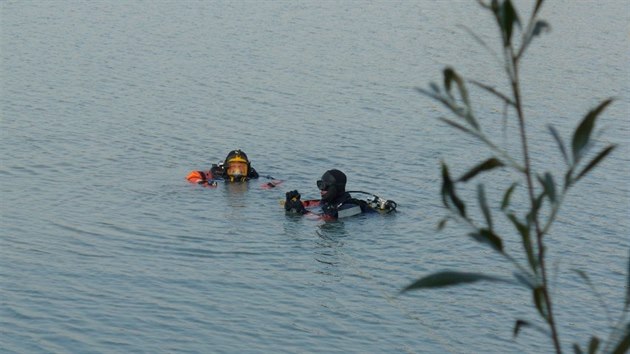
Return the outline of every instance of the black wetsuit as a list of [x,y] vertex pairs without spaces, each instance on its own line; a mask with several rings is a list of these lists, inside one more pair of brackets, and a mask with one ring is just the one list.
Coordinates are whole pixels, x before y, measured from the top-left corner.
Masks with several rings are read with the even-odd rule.
[[332,201],[322,201],[321,207],[324,215],[336,218],[342,218],[374,211],[368,206],[367,202],[353,198],[351,196],[348,192],[344,192],[341,196]]

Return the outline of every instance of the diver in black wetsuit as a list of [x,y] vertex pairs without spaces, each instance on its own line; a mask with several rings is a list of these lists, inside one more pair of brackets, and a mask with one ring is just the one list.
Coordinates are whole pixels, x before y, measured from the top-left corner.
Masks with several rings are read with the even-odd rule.
[[[325,172],[319,181],[317,181],[317,186],[320,190],[321,198],[320,204],[324,218],[333,219],[343,218],[372,211],[367,202],[353,198],[345,189],[347,179],[344,173],[336,169],[332,169]],[[300,199],[299,191],[295,190],[286,193],[285,210],[292,213],[303,214],[307,213],[305,207]]]

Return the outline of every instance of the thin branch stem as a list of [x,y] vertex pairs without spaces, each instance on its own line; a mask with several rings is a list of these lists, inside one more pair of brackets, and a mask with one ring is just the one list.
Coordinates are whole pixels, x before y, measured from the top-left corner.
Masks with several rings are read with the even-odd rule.
[[[505,47],[506,63],[506,71],[510,80],[513,92],[519,127],[521,137],[522,149],[528,193],[532,210],[536,209],[536,198],[535,194],[531,168],[525,123],[525,119],[523,111],[519,84],[518,67],[518,57],[514,52],[512,46]],[[547,320],[552,333],[552,338],[556,353],[561,354],[562,352],[560,341],[554,318],[552,303],[548,289],[548,283],[545,262],[545,250],[543,240],[543,234],[537,214],[534,214],[533,220],[536,232],[536,238],[539,252],[538,259],[540,266],[544,297],[548,313]]]

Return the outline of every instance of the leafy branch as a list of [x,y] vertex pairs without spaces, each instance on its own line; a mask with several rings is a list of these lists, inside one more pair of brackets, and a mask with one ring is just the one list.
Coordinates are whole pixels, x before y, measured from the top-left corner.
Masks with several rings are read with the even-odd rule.
[[[523,328],[530,328],[549,336],[557,353],[562,353],[562,349],[551,296],[549,289],[549,277],[547,273],[545,240],[571,188],[596,167],[617,147],[613,144],[607,145],[592,156],[591,150],[596,145],[592,137],[597,120],[614,99],[606,99],[585,115],[573,132],[570,147],[565,144],[561,136],[553,126],[548,127],[566,164],[560,180],[550,172],[538,173],[532,170],[529,145],[520,87],[519,66],[521,60],[534,39],[550,29],[548,22],[537,19],[544,0],[537,0],[526,26],[522,29],[518,12],[510,0],[477,1],[481,6],[492,14],[501,35],[501,45],[503,56],[503,67],[511,92],[506,93],[479,81],[466,80],[451,67],[444,68],[442,86],[431,82],[429,89],[415,88],[418,92],[439,102],[454,115],[454,119],[443,117],[439,120],[487,145],[494,154],[471,168],[459,178],[453,179],[445,162],[441,166],[442,180],[441,197],[443,205],[450,212],[438,225],[439,230],[445,227],[447,221],[453,219],[470,227],[469,237],[488,246],[511,263],[516,269],[513,275],[517,282],[495,276],[467,272],[443,271],[423,277],[404,288],[402,292],[421,289],[460,285],[483,281],[517,283],[531,291],[533,305],[545,326],[521,319],[515,322],[513,334],[517,336]],[[514,183],[504,191],[499,210],[520,237],[526,264],[522,264],[504,248],[503,236],[495,229],[496,222],[486,196],[484,184],[477,184],[477,203],[484,220],[479,224],[469,214],[469,205],[457,194],[457,187],[499,169],[511,169],[522,176],[529,204],[528,211],[519,216],[510,207],[511,197],[520,184]],[[474,112],[466,85],[467,81],[498,99],[503,105],[505,119],[509,111],[514,111],[517,122],[522,156],[514,157],[484,132],[480,123]],[[630,322],[624,325],[630,301],[628,292],[623,313],[603,347],[606,352],[621,353],[627,351],[630,344]],[[588,353],[595,353],[602,347],[600,339],[594,336],[589,340]],[[481,38],[466,28],[473,38],[492,53],[496,55]],[[600,298],[585,272],[577,272],[599,298]],[[576,353],[582,353],[582,349],[576,343],[573,347]],[[513,39],[519,30],[522,38],[517,42]],[[630,287],[630,262],[627,281]],[[605,307],[610,323],[612,318]]]

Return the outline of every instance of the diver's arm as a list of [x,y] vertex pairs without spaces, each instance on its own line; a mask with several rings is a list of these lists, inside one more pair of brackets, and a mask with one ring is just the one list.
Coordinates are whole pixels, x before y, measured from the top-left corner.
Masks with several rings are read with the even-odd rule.
[[247,177],[250,179],[254,179],[259,178],[259,175],[257,171],[252,167],[249,172]]

